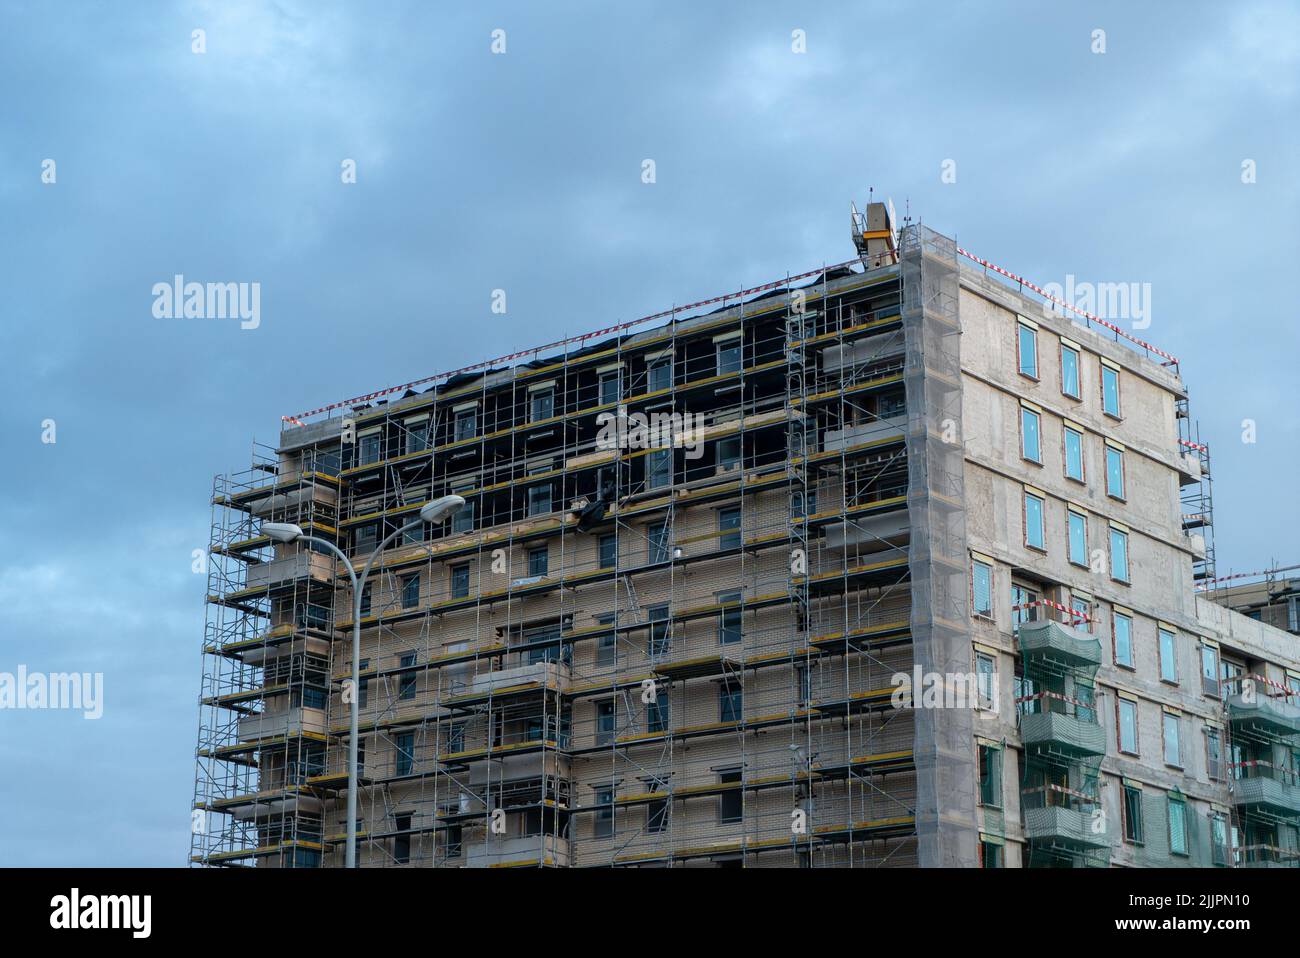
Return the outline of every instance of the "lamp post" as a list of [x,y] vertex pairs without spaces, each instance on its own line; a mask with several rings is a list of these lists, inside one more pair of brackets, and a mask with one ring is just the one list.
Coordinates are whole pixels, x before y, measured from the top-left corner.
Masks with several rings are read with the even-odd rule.
[[457,495],[446,495],[421,507],[418,519],[406,524],[389,534],[368,557],[359,577],[351,560],[336,545],[322,538],[306,535],[299,525],[288,523],[264,523],[261,530],[274,541],[283,543],[302,542],[322,546],[341,560],[347,570],[353,589],[353,623],[347,805],[345,868],[356,868],[356,818],[358,795],[359,682],[361,638],[361,601],[366,582],[374,561],[395,538],[424,523],[439,524],[465,507],[465,499]]

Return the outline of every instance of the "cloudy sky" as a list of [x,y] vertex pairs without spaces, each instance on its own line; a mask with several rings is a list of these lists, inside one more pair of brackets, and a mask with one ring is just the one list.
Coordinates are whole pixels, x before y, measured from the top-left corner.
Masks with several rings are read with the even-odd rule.
[[[0,407],[0,669],[104,672],[104,718],[89,722],[73,712],[0,712],[0,864],[181,865],[187,856],[205,584],[190,556],[207,542],[212,474],[248,465],[251,440],[275,441],[280,415],[849,257],[848,204],[875,192],[976,252],[1036,280],[1150,283],[1150,326],[1139,334],[1177,356],[1214,458],[1219,573],[1300,561],[1294,493],[1300,441],[1294,412],[1300,127],[1300,16],[1282,3],[1180,4],[1177,21],[1148,5],[1105,3],[779,3],[639,5],[257,2],[253,3],[0,4],[0,352],[7,368]],[[152,286],[179,273],[192,280],[261,283],[260,324],[154,318]],[[507,290],[508,313],[491,313],[491,290]],[[1242,420],[1256,422],[1257,442],[1242,443]],[[355,160],[356,184],[342,183],[343,161]],[[193,53],[193,30],[205,30],[206,52]],[[496,29],[505,31],[505,54],[491,52]],[[655,161],[656,182],[642,182],[644,160]]]

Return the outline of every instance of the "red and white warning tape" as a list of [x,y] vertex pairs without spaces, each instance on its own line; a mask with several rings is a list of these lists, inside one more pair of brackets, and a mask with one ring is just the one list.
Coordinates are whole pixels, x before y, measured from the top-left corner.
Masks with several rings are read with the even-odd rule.
[[1248,578],[1254,578],[1279,573],[1300,570],[1300,564],[1266,570],[1232,574],[1208,580],[1196,588],[1200,592],[1212,584]]
[[283,422],[303,426],[302,419],[391,395],[418,386],[480,370],[563,347],[582,344],[590,340],[622,332],[655,320],[672,317],[677,314],[779,288],[792,282],[813,277],[831,271],[860,263],[860,259],[854,259],[812,270],[739,291],[708,298],[572,337],[505,355],[327,405],[291,416],[281,416]]
[[1178,365],[1178,358],[1128,333],[1118,326],[1089,313],[1053,296],[1040,287],[1024,278],[990,262],[958,246],[956,249],[959,254],[1037,293],[1044,298],[1110,330],[1136,344],[1166,359],[1166,365]]
[[1207,445],[1196,443],[1181,439],[1178,440],[1180,445],[1188,448],[1203,452],[1208,453],[1209,449]]
[[[333,403],[293,415],[281,416],[282,422],[297,426],[305,425],[302,420],[402,392],[408,389],[495,366],[563,347],[578,345],[597,338],[623,332],[652,321],[676,316],[681,313],[779,288],[793,282],[861,263],[861,257],[801,273],[747,289],[708,298],[544,345],[530,348]],[[1177,358],[1144,341],[1133,336],[1111,323],[1052,296],[1035,284],[960,247],[955,248],[959,254],[1037,293],[1052,302],[1108,329],[1141,347],[1166,359],[1167,364],[1178,365]]]
[[1048,607],[1067,614],[1078,620],[1089,622],[1093,621],[1090,616],[1051,600],[1044,599],[1011,607],[1013,612],[1040,607]]

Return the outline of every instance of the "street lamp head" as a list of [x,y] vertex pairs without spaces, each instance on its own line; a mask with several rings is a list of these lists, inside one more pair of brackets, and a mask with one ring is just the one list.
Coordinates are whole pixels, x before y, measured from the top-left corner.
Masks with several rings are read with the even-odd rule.
[[461,496],[452,494],[444,496],[423,506],[420,511],[420,518],[424,521],[432,524],[436,524],[441,522],[458,512],[466,505],[466,500]]
[[262,523],[262,532],[278,543],[292,543],[303,536],[303,531],[300,526],[290,523]]

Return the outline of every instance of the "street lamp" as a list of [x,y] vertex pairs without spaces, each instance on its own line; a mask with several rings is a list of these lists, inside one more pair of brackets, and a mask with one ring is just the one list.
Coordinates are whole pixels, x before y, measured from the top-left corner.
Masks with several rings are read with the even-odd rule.
[[354,596],[350,720],[345,867],[356,868],[356,818],[358,791],[359,683],[361,636],[361,603],[363,591],[373,562],[393,539],[425,523],[438,524],[460,511],[467,501],[459,495],[447,495],[426,504],[420,509],[419,518],[391,532],[368,557],[359,576],[348,556],[332,543],[324,539],[304,534],[300,526],[290,523],[264,523],[261,531],[277,542],[288,543],[299,541],[318,545],[328,550],[343,562],[351,580]]

